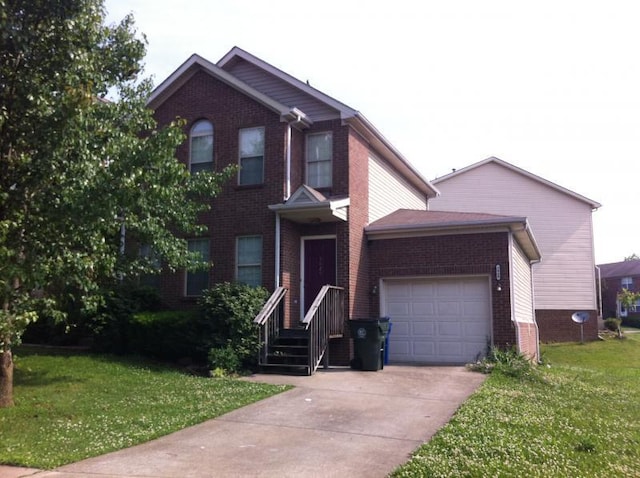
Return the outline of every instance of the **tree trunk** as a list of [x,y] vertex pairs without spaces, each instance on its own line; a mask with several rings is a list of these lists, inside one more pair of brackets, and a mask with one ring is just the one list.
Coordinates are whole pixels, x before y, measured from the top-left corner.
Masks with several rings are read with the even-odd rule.
[[12,358],[12,353],[10,348],[5,348],[4,350],[0,355],[0,408],[10,407],[14,405],[13,396],[13,376],[14,366]]

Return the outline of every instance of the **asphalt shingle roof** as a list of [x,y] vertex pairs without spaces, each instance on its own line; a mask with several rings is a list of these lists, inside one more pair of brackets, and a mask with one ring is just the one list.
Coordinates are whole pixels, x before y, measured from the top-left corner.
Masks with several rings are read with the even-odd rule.
[[640,276],[640,259],[620,262],[597,265],[600,269],[602,278],[606,278],[634,276]]

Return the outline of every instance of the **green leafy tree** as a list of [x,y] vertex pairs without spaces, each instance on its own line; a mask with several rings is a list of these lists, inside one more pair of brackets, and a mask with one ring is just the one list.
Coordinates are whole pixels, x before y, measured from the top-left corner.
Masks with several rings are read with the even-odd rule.
[[[151,89],[150,81],[139,79],[147,42],[137,34],[132,16],[127,16],[119,24],[105,25],[105,12],[101,0],[0,0],[0,407],[13,405],[13,368],[12,347],[18,343],[26,325],[36,319],[40,310],[59,311],[62,295],[71,292],[88,307],[94,305],[100,286],[157,269],[156,262],[140,257],[134,247],[122,247],[125,229],[127,245],[150,244],[167,269],[202,267],[197,258],[189,254],[182,236],[202,234],[202,226],[196,226],[198,214],[205,210],[231,171],[191,175],[175,158],[175,148],[184,141],[183,125],[177,121],[159,130],[145,103]],[[109,94],[118,100],[103,100]]]
[[[620,304],[628,311],[636,311],[636,304],[640,299],[640,292],[635,292],[624,288],[617,293],[617,299]],[[620,338],[622,336],[622,332],[620,328],[620,324],[619,322],[617,331]]]

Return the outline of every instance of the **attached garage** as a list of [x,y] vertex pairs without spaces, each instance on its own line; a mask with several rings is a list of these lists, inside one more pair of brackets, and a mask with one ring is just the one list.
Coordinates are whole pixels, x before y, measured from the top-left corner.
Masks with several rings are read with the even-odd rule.
[[391,317],[392,323],[392,332],[389,338],[389,358],[391,362],[405,362],[451,364],[462,364],[474,361],[486,353],[488,345],[492,343],[491,305],[490,298],[490,278],[481,277],[387,279],[382,280],[381,309],[384,315]]
[[531,263],[540,260],[540,253],[526,218],[484,214],[432,211],[398,210],[366,227],[371,298],[371,316],[390,316],[393,325],[389,339],[389,359],[391,363],[463,364],[475,361],[486,354],[489,347],[515,348],[533,358],[538,358],[537,331],[532,300]]

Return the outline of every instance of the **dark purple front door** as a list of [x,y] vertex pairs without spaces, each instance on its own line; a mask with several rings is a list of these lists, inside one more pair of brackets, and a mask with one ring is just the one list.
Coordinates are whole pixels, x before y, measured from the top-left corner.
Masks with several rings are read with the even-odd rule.
[[304,314],[308,311],[316,297],[318,293],[324,285],[336,285],[336,242],[334,238],[328,239],[309,239],[304,241]]

